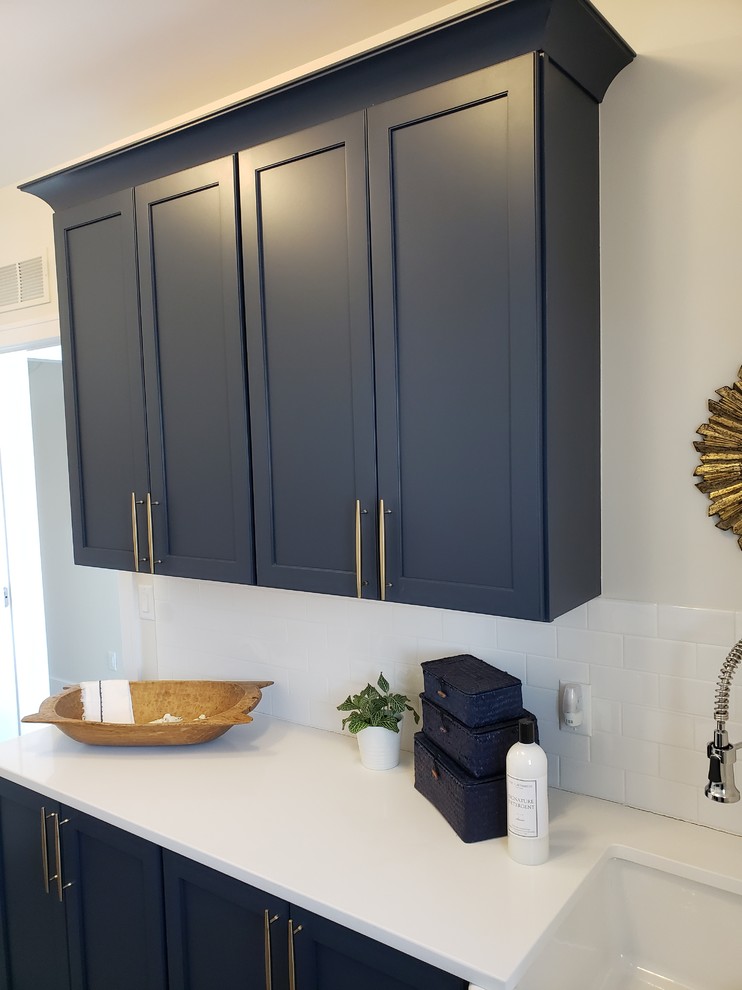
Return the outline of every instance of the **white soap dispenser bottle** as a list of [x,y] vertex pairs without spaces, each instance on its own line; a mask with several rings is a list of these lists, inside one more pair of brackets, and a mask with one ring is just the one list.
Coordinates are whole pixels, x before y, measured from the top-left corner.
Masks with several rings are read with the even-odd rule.
[[506,768],[508,851],[512,859],[521,864],[536,865],[544,863],[549,856],[549,832],[546,754],[536,742],[535,735],[536,726],[534,718],[522,718],[519,722],[519,741],[513,745],[507,753]]

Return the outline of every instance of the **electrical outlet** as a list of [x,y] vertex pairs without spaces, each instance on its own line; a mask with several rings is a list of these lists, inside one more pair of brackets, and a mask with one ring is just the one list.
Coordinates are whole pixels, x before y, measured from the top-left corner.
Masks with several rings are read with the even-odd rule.
[[118,668],[118,662],[117,653],[114,651],[108,651],[108,668],[112,671],[116,671]]
[[[572,681],[559,681],[558,706],[559,727],[561,731],[581,735],[592,736],[591,685]],[[565,716],[564,693],[566,685],[577,686],[580,690],[581,712],[582,718],[580,725],[568,725]]]

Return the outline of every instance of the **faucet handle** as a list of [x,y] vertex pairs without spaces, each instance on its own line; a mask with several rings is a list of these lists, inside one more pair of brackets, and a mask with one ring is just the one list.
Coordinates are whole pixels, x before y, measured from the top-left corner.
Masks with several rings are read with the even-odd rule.
[[726,731],[716,733],[713,741],[708,744],[707,751],[709,762],[708,783],[705,788],[705,795],[712,800],[721,803],[737,803],[740,799],[740,793],[736,786],[734,778],[734,764],[736,760],[736,750],[742,747],[742,743],[734,745],[728,743]]

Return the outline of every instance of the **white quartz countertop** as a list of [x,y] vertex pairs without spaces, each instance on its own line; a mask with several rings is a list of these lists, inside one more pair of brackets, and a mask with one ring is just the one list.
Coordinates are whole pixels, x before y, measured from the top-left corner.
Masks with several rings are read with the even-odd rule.
[[687,864],[698,876],[723,877],[733,889],[742,889],[742,838],[562,791],[550,791],[551,857],[543,866],[526,867],[509,860],[506,838],[463,844],[434,807],[413,788],[412,756],[404,753],[399,768],[379,773],[361,767],[354,738],[284,722],[259,713],[251,725],[235,727],[216,741],[198,746],[151,748],[111,748],[80,745],[51,726],[0,744],[0,775],[375,938],[466,979],[486,990],[508,990],[515,987],[542,937],[588,872],[617,846]]

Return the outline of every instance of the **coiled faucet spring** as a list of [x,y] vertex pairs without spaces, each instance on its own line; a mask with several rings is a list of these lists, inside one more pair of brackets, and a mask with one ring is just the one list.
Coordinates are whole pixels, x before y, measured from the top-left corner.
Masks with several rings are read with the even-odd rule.
[[731,650],[722,665],[717,681],[715,696],[714,716],[716,723],[714,738],[708,745],[709,771],[705,793],[711,800],[722,803],[734,803],[740,801],[740,793],[736,786],[734,778],[734,764],[736,760],[736,750],[742,747],[742,743],[730,744],[725,725],[729,715],[729,699],[732,677],[742,661],[742,639]]
[[714,717],[717,722],[726,722],[729,716],[729,698],[732,677],[742,661],[742,639],[731,649],[721,668],[717,681],[715,699]]

